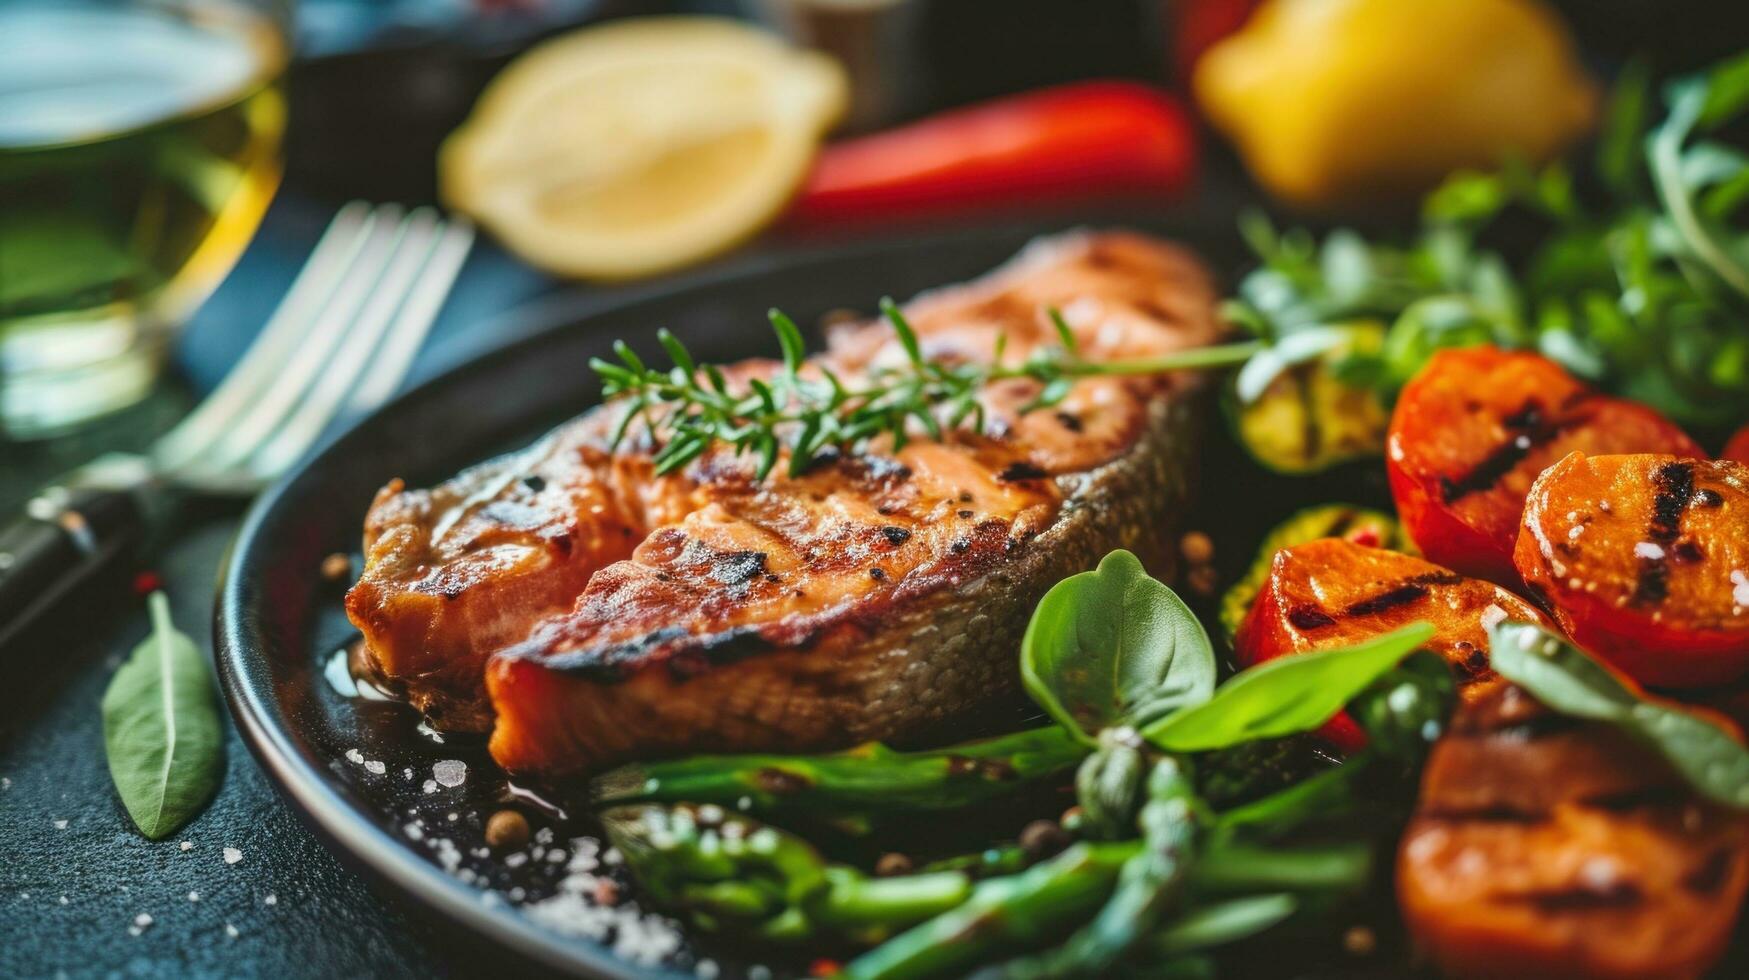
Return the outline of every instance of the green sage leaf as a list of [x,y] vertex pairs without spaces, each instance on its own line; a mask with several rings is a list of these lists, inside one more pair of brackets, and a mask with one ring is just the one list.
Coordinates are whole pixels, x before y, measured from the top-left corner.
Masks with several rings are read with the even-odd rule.
[[1281,657],[1244,671],[1220,687],[1208,701],[1176,711],[1141,729],[1142,736],[1161,750],[1175,752],[1203,751],[1313,730],[1331,719],[1352,699],[1434,635],[1431,624],[1416,623],[1356,646]]
[[1656,752],[1702,796],[1726,807],[1749,811],[1749,750],[1723,729],[1700,716],[1665,703],[1646,698],[1589,655],[1536,625],[1503,621],[1490,630],[1490,658],[1497,672],[1522,688],[1547,707],[1562,714],[1615,725]]
[[181,828],[206,804],[218,786],[222,773],[221,723],[208,671],[195,644],[172,624],[166,595],[157,591],[148,599],[153,632],[115,673],[101,702],[108,767],[119,796],[135,824],[146,837],[159,840]]
[[1147,575],[1136,555],[1119,549],[1106,556],[1095,571],[1078,574],[1055,584],[1036,608],[1022,642],[1021,671],[1028,693],[1057,721],[1087,745],[1096,745],[1099,730],[1124,724],[1136,727],[1175,708],[1205,702],[1214,688],[1216,666],[1209,638],[1196,617],[1171,589]]

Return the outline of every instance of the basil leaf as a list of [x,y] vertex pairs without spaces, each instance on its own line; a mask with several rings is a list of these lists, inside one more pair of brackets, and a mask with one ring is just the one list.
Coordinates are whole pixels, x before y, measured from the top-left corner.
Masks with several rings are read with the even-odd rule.
[[161,839],[182,827],[213,796],[222,775],[221,724],[208,671],[195,644],[172,625],[166,595],[155,591],[148,601],[154,631],[116,672],[101,700],[107,763],[121,800],[138,829],[150,839]]
[[1703,797],[1724,806],[1749,811],[1749,750],[1723,729],[1700,716],[1645,697],[1588,654],[1533,624],[1502,622],[1490,630],[1490,658],[1497,673],[1521,687],[1547,707],[1562,714],[1613,724],[1657,753]]
[[1099,730],[1123,724],[1137,726],[1172,709],[1205,701],[1213,690],[1216,668],[1210,641],[1197,618],[1171,589],[1147,575],[1137,557],[1126,550],[1108,553],[1095,571],[1071,576],[1052,587],[1036,608],[1022,641],[1021,672],[1028,692],[1053,718],[1085,744],[1094,746]]
[[1140,730],[1144,738],[1164,751],[1188,752],[1223,748],[1249,741],[1279,737],[1315,729],[1335,716],[1348,702],[1434,635],[1431,624],[1417,623],[1353,647],[1284,656],[1246,670],[1223,685],[1204,703],[1179,710]]

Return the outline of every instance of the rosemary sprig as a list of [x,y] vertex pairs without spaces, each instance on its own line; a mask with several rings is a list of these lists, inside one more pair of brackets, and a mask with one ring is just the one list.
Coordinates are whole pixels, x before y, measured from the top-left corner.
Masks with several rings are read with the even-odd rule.
[[775,466],[783,447],[789,448],[788,474],[800,475],[828,448],[855,453],[878,435],[891,435],[894,453],[907,444],[913,420],[931,439],[942,440],[945,431],[963,428],[982,433],[988,420],[978,394],[991,382],[1022,377],[1041,384],[1038,394],[1019,409],[1023,413],[1060,404],[1077,378],[1098,375],[1136,376],[1241,364],[1264,345],[1259,341],[1210,346],[1144,359],[1098,362],[1081,360],[1073,334],[1057,310],[1049,311],[1062,345],[1039,348],[1017,363],[1004,363],[1005,337],[999,334],[990,363],[950,363],[924,358],[916,333],[889,298],[880,304],[907,357],[904,366],[872,371],[858,387],[848,384],[823,364],[817,364],[818,376],[804,376],[805,350],[801,332],[790,318],[775,308],[768,313],[782,350],[783,367],[769,379],[749,379],[746,392],[731,391],[724,373],[716,365],[698,363],[680,341],[664,329],[657,336],[673,363],[666,371],[650,367],[623,341],[614,343],[618,363],[595,357],[589,364],[602,381],[604,399],[622,399],[625,406],[609,440],[615,448],[640,424],[658,450],[654,458],[657,474],[673,473],[718,443],[757,457],[757,478],[763,480]]

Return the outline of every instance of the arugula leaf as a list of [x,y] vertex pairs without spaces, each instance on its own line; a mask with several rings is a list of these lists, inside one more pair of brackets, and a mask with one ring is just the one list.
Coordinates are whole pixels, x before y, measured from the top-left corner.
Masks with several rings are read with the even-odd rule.
[[173,833],[189,821],[213,795],[222,777],[221,724],[208,671],[194,642],[174,628],[165,594],[157,591],[148,599],[154,634],[138,646],[113,677],[101,701],[108,768],[121,799],[136,827],[154,841]]
[[1496,672],[1524,689],[1549,709],[1571,716],[1612,724],[1645,744],[1669,763],[1700,795],[1716,803],[1739,810],[1749,810],[1749,751],[1725,730],[1696,714],[1644,697],[1599,662],[1562,639],[1531,623],[1501,622],[1490,629],[1490,657]]
[[1242,672],[1216,690],[1213,697],[1199,705],[1181,709],[1141,729],[1141,737],[1166,752],[1191,752],[1223,748],[1249,741],[1280,737],[1314,729],[1333,718],[1350,700],[1433,636],[1433,626],[1418,622],[1356,646],[1281,657]]
[[1171,589],[1148,576],[1135,555],[1118,549],[1105,556],[1096,570],[1072,576],[1054,585],[1036,608],[1022,641],[1021,672],[1028,692],[1041,707],[1085,744],[1095,746],[1100,729],[1122,725],[1138,726],[1171,710],[1207,700],[1214,687],[1216,666],[1209,638],[1194,614]]

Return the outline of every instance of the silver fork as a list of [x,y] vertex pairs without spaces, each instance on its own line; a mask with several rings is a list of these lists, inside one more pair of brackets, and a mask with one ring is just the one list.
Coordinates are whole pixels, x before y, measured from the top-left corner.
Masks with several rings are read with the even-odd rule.
[[462,219],[443,219],[434,210],[352,202],[337,213],[274,313],[228,377],[183,420],[142,454],[111,454],[73,472],[37,494],[26,506],[24,515],[0,530],[0,648],[54,604],[60,596],[115,559],[135,549],[168,520],[176,501],[187,494],[251,497],[303,456],[337,417],[373,409],[397,389],[452,286],[474,238],[472,227]]

